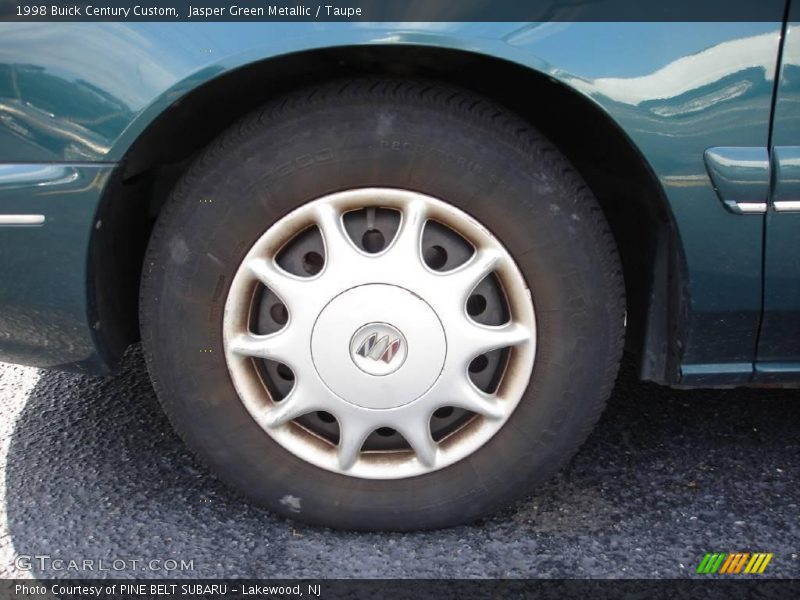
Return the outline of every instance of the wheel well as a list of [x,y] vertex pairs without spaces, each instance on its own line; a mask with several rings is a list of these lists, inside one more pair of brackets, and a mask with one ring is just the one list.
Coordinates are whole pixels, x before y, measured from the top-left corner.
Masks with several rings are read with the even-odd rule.
[[114,363],[128,344],[138,339],[138,289],[142,261],[149,231],[173,185],[193,156],[232,123],[267,101],[297,87],[331,79],[374,74],[435,79],[472,90],[508,106],[539,129],[567,155],[598,198],[615,236],[622,260],[627,296],[627,322],[626,347],[638,362],[642,378],[663,383],[676,383],[685,321],[685,262],[671,213],[658,180],[629,138],[599,107],[575,91],[545,75],[502,60],[468,52],[415,46],[370,46],[314,50],[266,60],[224,74],[179,99],[144,131],[127,153],[97,212],[102,226],[93,233],[90,255],[90,322],[101,324],[96,337],[102,356]]

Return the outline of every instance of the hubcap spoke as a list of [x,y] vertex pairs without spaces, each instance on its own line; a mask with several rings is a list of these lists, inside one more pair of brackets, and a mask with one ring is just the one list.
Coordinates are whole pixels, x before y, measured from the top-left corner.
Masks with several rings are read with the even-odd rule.
[[484,278],[495,270],[499,265],[502,259],[502,255],[497,249],[491,248],[477,250],[470,260],[462,266],[454,271],[443,276],[443,283],[451,289],[455,289],[460,291],[462,295],[458,301],[465,299]]
[[357,252],[346,231],[343,226],[341,213],[334,207],[327,204],[317,207],[315,221],[322,234],[325,246],[325,268],[344,260],[349,255],[355,256]]
[[231,351],[239,355],[279,361],[288,359],[288,344],[286,343],[288,335],[282,331],[278,333],[269,335],[258,335],[247,333],[238,335],[229,342],[228,346]]
[[349,470],[356,463],[365,440],[374,428],[366,423],[351,418],[339,420],[339,440],[337,454],[339,466],[344,470]]
[[272,290],[288,306],[295,305],[307,291],[306,285],[306,281],[283,270],[274,263],[274,261],[262,258],[254,258],[247,261],[247,266],[252,274],[263,284]]
[[288,395],[279,403],[272,405],[263,417],[263,421],[268,427],[273,428],[281,426],[307,413],[323,409],[322,403],[318,401],[313,393],[302,384],[296,383]]
[[420,462],[424,465],[429,468],[433,467],[436,461],[436,457],[438,452],[438,446],[431,436],[429,419],[409,419],[409,422],[405,423],[398,427],[398,430],[412,448]]
[[415,199],[403,207],[401,222],[390,249],[391,254],[407,261],[412,258],[417,262],[421,263],[421,245],[424,228],[428,215],[427,205],[421,200]]
[[453,406],[467,410],[476,413],[489,419],[496,420],[505,416],[505,412],[502,406],[498,403],[497,398],[478,389],[465,378],[462,378],[462,385],[456,387],[455,393],[445,402],[443,402],[443,406]]
[[526,327],[518,323],[511,322],[500,326],[491,326],[476,324],[471,324],[465,328],[459,337],[463,344],[463,348],[469,351],[471,358],[494,350],[522,345],[532,340],[532,332]]

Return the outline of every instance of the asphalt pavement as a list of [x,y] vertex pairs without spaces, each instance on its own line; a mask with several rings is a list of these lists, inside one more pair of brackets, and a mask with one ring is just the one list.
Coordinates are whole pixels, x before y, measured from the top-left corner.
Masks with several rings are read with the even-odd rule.
[[[106,379],[0,364],[0,493],[5,510],[0,518],[0,577],[249,577],[253,578],[334,577],[541,577],[690,578],[706,552],[758,551],[775,553],[765,574],[774,577],[800,577],[800,390],[730,390],[678,391],[640,382],[625,368],[599,425],[570,465],[526,500],[480,523],[441,531],[397,534],[344,533],[314,528],[279,518],[251,505],[213,477],[184,447],[164,417],[150,385],[140,351],[135,347],[126,357],[120,373]],[[73,571],[68,560],[94,560],[94,571]]]

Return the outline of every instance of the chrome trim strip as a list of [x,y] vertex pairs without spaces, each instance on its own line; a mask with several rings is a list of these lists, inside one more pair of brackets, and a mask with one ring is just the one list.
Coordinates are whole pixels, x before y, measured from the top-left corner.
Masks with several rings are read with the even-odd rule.
[[45,216],[40,214],[0,214],[0,226],[38,226],[44,224],[45,220]]
[[779,201],[775,201],[773,205],[776,212],[792,212],[796,211],[800,212],[800,200],[783,200]]
[[762,214],[767,212],[767,202],[738,202],[726,201],[725,204],[729,209],[738,214]]
[[757,202],[753,203],[747,202],[742,202],[738,203],[739,209],[744,213],[750,214],[751,213],[765,213],[767,210],[767,203],[763,202]]

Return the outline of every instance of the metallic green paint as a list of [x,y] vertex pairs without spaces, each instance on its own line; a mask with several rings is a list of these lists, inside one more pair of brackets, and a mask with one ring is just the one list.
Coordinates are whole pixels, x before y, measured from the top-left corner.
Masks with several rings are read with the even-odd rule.
[[97,357],[91,327],[87,320],[87,257],[96,208],[114,165],[99,164],[64,165],[48,164],[0,165],[0,214],[42,214],[45,218],[44,224],[34,227],[0,227],[0,360],[44,367],[66,367],[96,371],[104,369],[103,361]]
[[[688,265],[690,302],[683,360],[687,364],[752,364],[761,310],[761,261],[763,217],[732,215],[719,202],[705,168],[703,153],[709,147],[766,147],[782,20],[781,13],[770,23],[183,23],[81,23],[70,24],[0,23],[0,161],[119,161],[147,127],[172,104],[214,78],[242,66],[312,49],[347,46],[426,46],[483,54],[540,72],[568,86],[607,113],[632,140],[660,182],[677,225]],[[535,104],[537,90],[520,90]]]
[[775,179],[774,191],[772,197],[773,202],[780,205],[785,205],[790,202],[800,201],[800,146],[774,146],[772,150]]
[[[787,368],[786,363],[797,362],[800,354],[800,213],[776,212],[772,207],[767,216],[764,284],[764,312],[758,349],[756,381],[773,381],[780,379],[779,372],[785,372],[783,379],[799,380],[796,369]],[[800,200],[800,64],[800,2],[795,1],[790,8],[774,111],[771,141],[771,153],[773,168],[773,190],[772,201]]]

